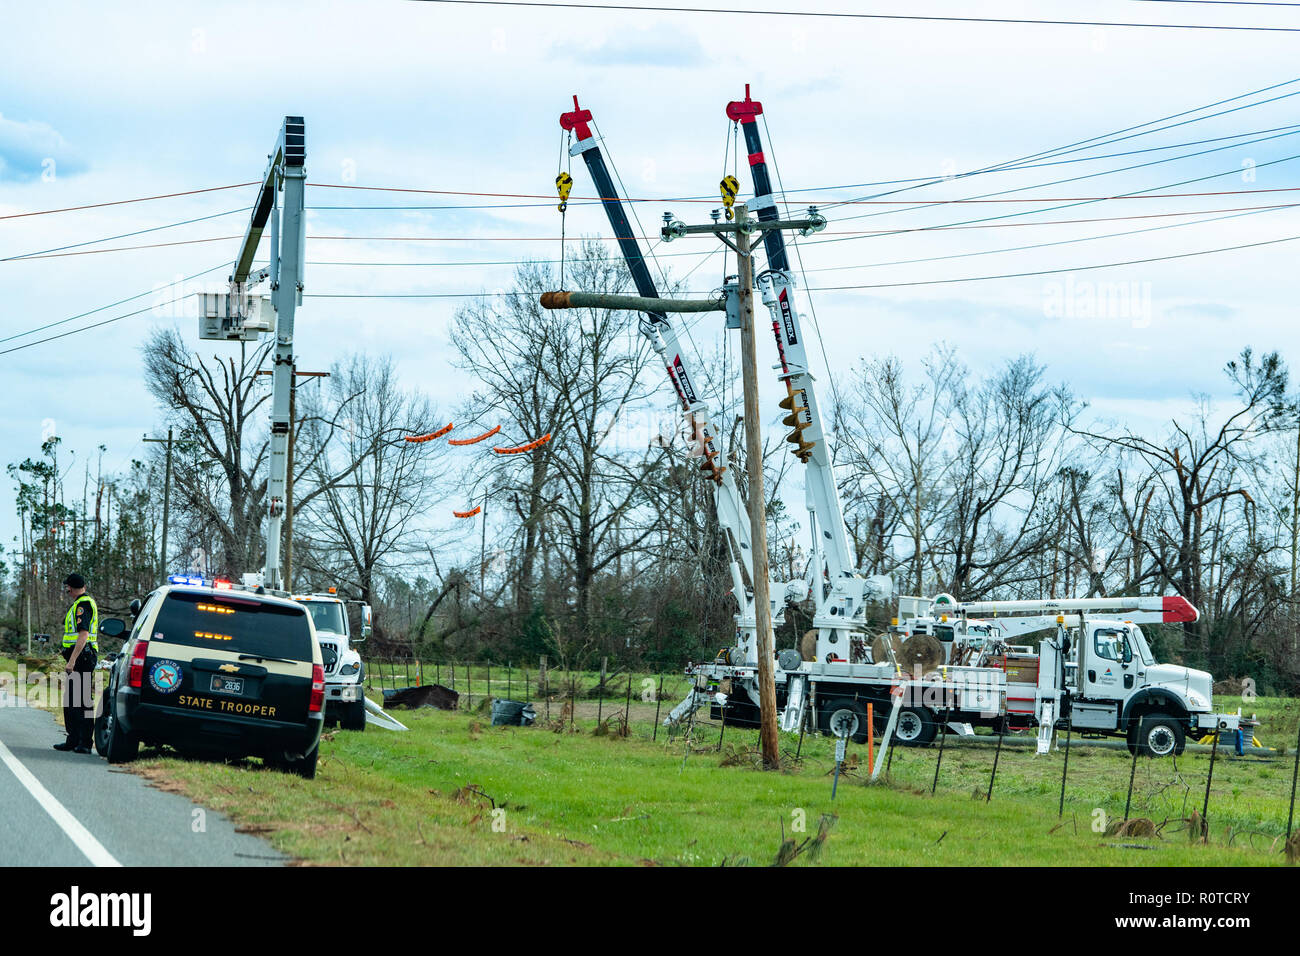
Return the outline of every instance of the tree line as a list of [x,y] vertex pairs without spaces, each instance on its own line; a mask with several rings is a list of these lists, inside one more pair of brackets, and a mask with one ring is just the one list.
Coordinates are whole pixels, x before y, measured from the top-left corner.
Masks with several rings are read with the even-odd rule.
[[[510,294],[473,300],[454,315],[449,334],[454,364],[474,385],[460,405],[441,409],[417,389],[402,386],[391,356],[351,355],[296,387],[290,520],[283,549],[296,592],[334,587],[375,606],[372,653],[517,662],[545,653],[559,666],[582,667],[599,658],[675,666],[731,643],[730,544],[713,514],[711,492],[661,366],[632,314],[591,310],[548,312],[536,300],[560,281],[546,263],[520,267]],[[1199,622],[1156,632],[1158,653],[1226,676],[1250,676],[1264,689],[1300,690],[1297,546],[1300,535],[1300,428],[1283,358],[1244,350],[1224,364],[1221,399],[1199,398],[1162,429],[1145,434],[1100,418],[1028,353],[977,371],[942,344],[911,368],[892,355],[864,357],[823,393],[850,543],[863,573],[893,575],[898,592],[978,599],[1180,593],[1201,609]],[[83,571],[103,606],[119,612],[173,570],[192,569],[235,578],[261,567],[267,481],[268,345],[242,344],[206,357],[177,329],[158,329],[141,349],[145,380],[158,408],[157,427],[173,431],[168,541],[160,540],[166,453],[159,444],[119,475],[74,459],[55,437],[7,469],[15,488],[21,535],[0,559],[0,632],[11,645],[24,642],[28,627],[51,633],[62,613],[58,584],[70,568]],[[776,434],[765,443],[766,513],[774,579],[807,577],[800,466]],[[745,471],[737,361],[725,347],[692,356],[709,375],[705,397],[729,467]],[[626,269],[591,242],[566,266],[566,287],[603,292],[627,291]],[[489,441],[464,452],[441,441],[407,442],[454,420],[458,437],[501,426],[501,436],[553,439],[521,454],[492,454]],[[806,601],[778,618],[778,646],[793,646],[812,616]],[[450,511],[481,506],[473,519],[452,519]]]

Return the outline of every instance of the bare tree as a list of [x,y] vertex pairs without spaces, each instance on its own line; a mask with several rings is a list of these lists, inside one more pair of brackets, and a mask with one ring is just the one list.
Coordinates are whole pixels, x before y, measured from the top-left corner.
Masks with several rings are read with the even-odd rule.
[[371,603],[379,570],[399,567],[428,543],[419,536],[420,521],[440,486],[436,462],[446,453],[443,443],[411,443],[404,438],[428,433],[437,428],[435,410],[427,398],[400,390],[392,360],[359,356],[333,366],[328,393],[303,403],[308,407],[300,433],[306,474],[294,486],[303,492],[298,499],[307,551],[304,564],[316,573],[336,575]]

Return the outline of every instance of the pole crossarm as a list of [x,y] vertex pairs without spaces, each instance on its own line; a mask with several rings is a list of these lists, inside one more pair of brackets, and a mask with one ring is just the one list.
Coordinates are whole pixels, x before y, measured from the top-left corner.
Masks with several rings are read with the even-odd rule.
[[724,311],[726,307],[724,299],[691,300],[658,298],[619,294],[553,291],[541,294],[540,305],[550,310],[585,308],[637,311],[652,313],[696,313]]
[[727,234],[754,235],[776,230],[795,230],[805,235],[823,230],[827,224],[825,217],[817,214],[805,218],[761,221],[754,219],[740,222],[691,225],[678,221],[671,221],[661,228],[661,236],[665,242],[691,235],[712,234],[720,238]]

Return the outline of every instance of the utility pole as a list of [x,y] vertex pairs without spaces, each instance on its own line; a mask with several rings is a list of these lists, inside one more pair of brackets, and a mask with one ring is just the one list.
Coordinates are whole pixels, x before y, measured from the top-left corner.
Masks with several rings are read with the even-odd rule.
[[713,234],[736,252],[739,264],[738,282],[725,286],[723,299],[703,300],[679,300],[612,294],[572,292],[549,292],[542,295],[540,304],[547,309],[586,308],[628,309],[650,313],[728,311],[729,317],[737,317],[741,333],[751,536],[760,710],[760,737],[764,766],[768,769],[779,769],[779,745],[774,678],[774,650],[765,511],[761,423],[759,412],[756,343],[754,331],[754,279],[752,253],[768,230],[795,229],[806,235],[824,228],[827,220],[812,210],[806,219],[761,221],[750,218],[745,204],[737,204],[733,223],[716,221],[709,225],[689,225],[674,220],[666,213],[662,235],[665,241],[697,234]]
[[156,439],[145,436],[141,440],[146,443],[166,443],[165,484],[159,566],[159,573],[160,583],[166,582],[168,576],[167,563],[167,552],[169,520],[170,489],[172,476],[173,430],[169,427],[166,439]]
[[770,769],[779,768],[779,749],[774,678],[774,639],[769,588],[769,556],[767,540],[761,423],[759,408],[754,306],[753,249],[746,232],[749,222],[747,206],[742,203],[735,206],[735,222],[739,230],[734,247],[738,262],[738,283],[737,296],[739,305],[744,412],[751,535],[753,546],[753,579],[757,636],[757,659],[760,699],[760,741],[765,766]]
[[[284,537],[284,589],[292,591],[293,541],[294,508],[293,504],[295,451],[298,427],[296,415],[296,391],[298,378],[305,377],[323,378],[331,376],[329,372],[307,372],[297,371],[295,366],[292,373],[293,377],[290,388],[289,407],[290,430],[286,456],[287,460],[285,486]],[[260,376],[273,374],[271,370],[259,370],[256,374]]]

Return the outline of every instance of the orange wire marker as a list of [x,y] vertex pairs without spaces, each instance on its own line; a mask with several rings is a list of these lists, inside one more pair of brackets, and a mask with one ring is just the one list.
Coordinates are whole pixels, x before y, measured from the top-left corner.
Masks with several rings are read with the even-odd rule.
[[451,431],[454,427],[454,423],[450,423],[442,428],[434,432],[425,435],[417,436],[405,436],[404,440],[413,443],[420,443],[430,441],[441,437]]
[[522,445],[511,448],[494,447],[493,451],[498,454],[512,454],[525,452],[533,450],[548,442],[552,436],[550,432],[540,438]]
[[498,425],[488,431],[474,438],[461,440],[449,439],[447,444],[455,446],[463,446],[475,444],[499,432],[502,426]]
[[471,510],[462,512],[453,510],[453,515],[457,518],[470,518],[480,513],[482,509],[482,506],[476,506]]

